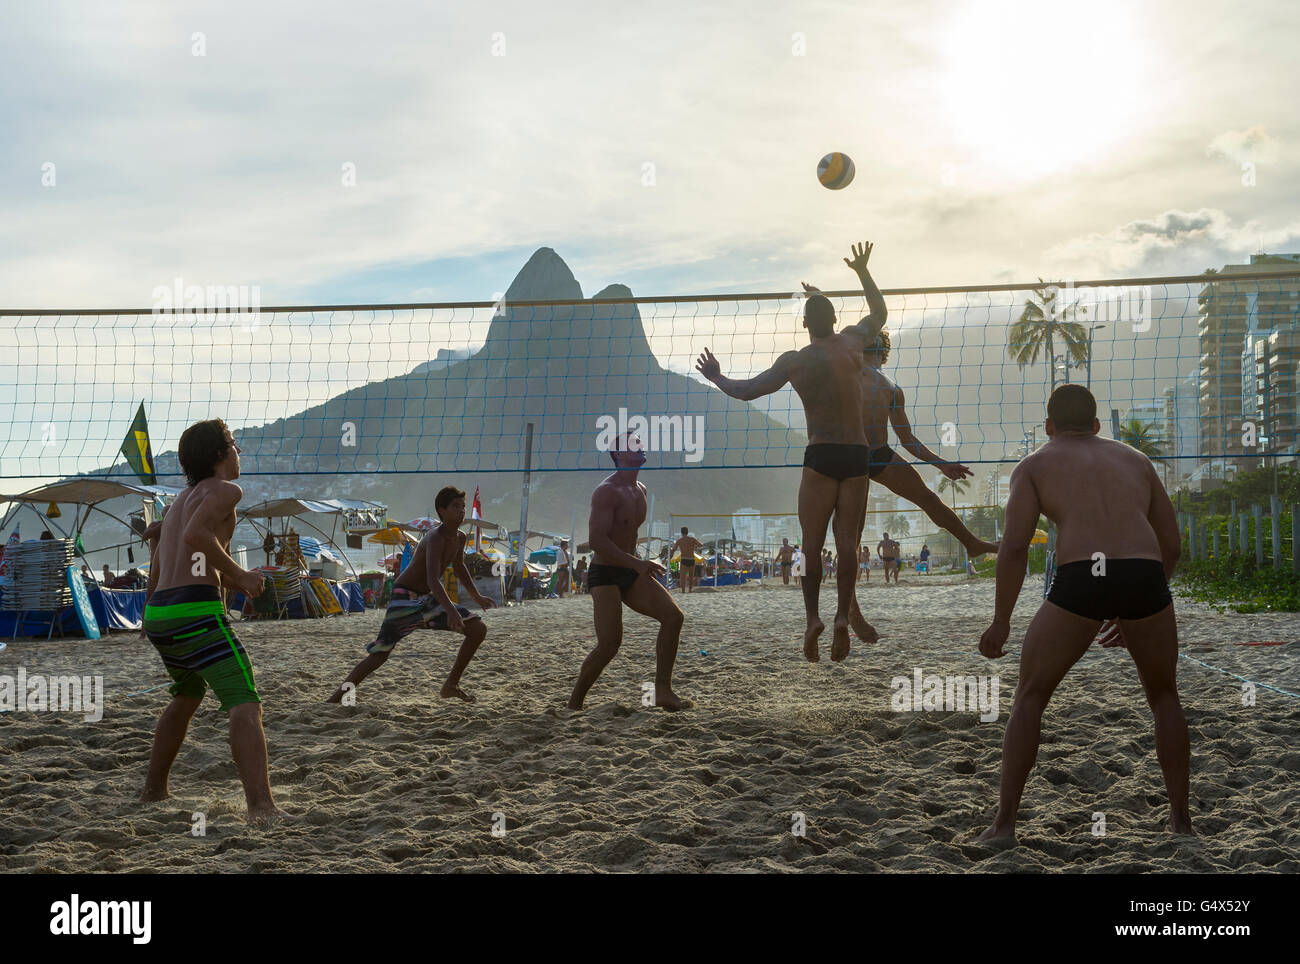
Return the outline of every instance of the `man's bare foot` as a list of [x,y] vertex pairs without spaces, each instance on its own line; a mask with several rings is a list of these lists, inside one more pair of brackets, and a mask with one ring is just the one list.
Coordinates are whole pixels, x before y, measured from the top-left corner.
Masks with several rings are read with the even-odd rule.
[[1196,835],[1191,823],[1190,816],[1184,812],[1183,814],[1171,815],[1169,822],[1169,827],[1170,831],[1176,834],[1189,835]]
[[568,709],[577,711],[584,708],[582,701],[576,701],[572,696],[566,705]]
[[470,703],[476,702],[476,698],[462,690],[460,687],[448,683],[443,686],[440,692],[440,696],[445,699],[453,698],[457,698]]
[[156,802],[168,799],[171,797],[168,788],[156,789],[146,788],[141,794],[139,798],[140,802]]
[[819,619],[807,626],[804,636],[804,653],[807,660],[811,662],[819,661],[818,637],[824,630],[824,623]]
[[836,620],[833,625],[833,641],[831,655],[832,661],[845,661],[850,651],[851,643],[847,618]]
[[996,821],[976,839],[979,842],[984,842],[1005,841],[1015,843],[1015,830],[1014,825],[1006,826],[1001,825]]
[[661,695],[657,688],[656,693],[655,705],[663,708],[668,711],[673,712],[692,708],[693,704],[691,701],[677,697],[670,689]]
[[879,639],[879,634],[863,617],[856,605],[849,613],[849,623],[855,633],[861,641],[869,644],[876,643]]
[[265,826],[288,818],[288,814],[271,804],[254,808],[250,807],[248,813],[248,821],[249,825]]

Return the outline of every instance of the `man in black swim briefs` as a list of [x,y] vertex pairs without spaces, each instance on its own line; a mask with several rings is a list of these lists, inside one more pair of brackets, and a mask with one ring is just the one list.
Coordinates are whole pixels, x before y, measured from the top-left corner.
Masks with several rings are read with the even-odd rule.
[[[866,266],[873,246],[868,243],[853,247],[853,259],[844,259],[862,283],[870,313],[840,333],[835,333],[836,313],[830,300],[807,283],[804,323],[810,334],[809,346],[782,354],[770,369],[745,381],[723,377],[719,363],[707,347],[697,362],[697,370],[731,397],[749,401],[773,393],[790,382],[804,405],[809,442],[804,459],[798,506],[807,569],[802,580],[806,620],[803,651],[810,662],[819,660],[818,638],[825,628],[818,612],[825,534],[829,523],[833,529],[836,553],[841,560],[855,558],[867,494],[870,453],[862,421],[861,375],[864,345],[872,344],[886,321],[887,307]],[[850,648],[849,612],[857,607],[854,598],[856,571],[852,566],[841,566],[837,580],[837,609],[833,627],[832,660],[845,660]]]
[[1020,462],[1012,474],[1005,529],[998,556],[995,616],[978,645],[985,657],[1000,658],[1009,635],[1009,621],[1025,577],[1028,547],[1041,512],[1058,525],[1057,558],[1061,561],[1047,597],[1030,624],[1021,650],[1019,683],[1005,736],[999,807],[992,825],[979,839],[1012,839],[1023,789],[1036,759],[1043,712],[1057,685],[1100,633],[1102,646],[1126,646],[1136,667],[1154,717],[1156,750],[1170,802],[1170,830],[1187,835],[1193,833],[1188,807],[1190,749],[1187,727],[1176,688],[1178,648],[1175,615],[1167,582],[1180,556],[1180,541],[1174,508],[1149,459],[1128,445],[1099,437],[1095,398],[1085,387],[1067,384],[1056,389],[1049,400],[1045,427],[1050,442]]
[[637,480],[638,469],[647,461],[640,439],[629,435],[616,441],[617,448],[609,453],[618,469],[593,491],[589,524],[589,542],[594,554],[587,576],[588,591],[592,599],[597,643],[582,665],[568,704],[571,709],[582,709],[588,691],[622,645],[622,605],[659,622],[656,652],[655,705],[671,711],[689,708],[692,704],[672,693],[671,678],[684,617],[659,579],[666,575],[664,568],[653,560],[643,560],[635,555],[638,530],[647,516],[646,486]]

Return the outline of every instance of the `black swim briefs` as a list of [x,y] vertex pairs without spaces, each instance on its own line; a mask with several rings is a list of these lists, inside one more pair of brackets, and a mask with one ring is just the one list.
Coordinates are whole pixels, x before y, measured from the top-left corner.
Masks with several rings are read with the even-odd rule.
[[1106,559],[1104,575],[1093,575],[1094,562],[1088,559],[1063,564],[1056,569],[1047,600],[1072,613],[1094,620],[1119,619],[1134,620],[1146,618],[1161,611],[1173,602],[1162,563],[1152,559]]
[[856,477],[869,475],[870,451],[868,446],[856,444],[830,443],[817,443],[806,446],[804,466],[838,481]]
[[871,450],[869,458],[869,476],[873,479],[892,462],[894,453],[891,447],[887,445],[883,445]]
[[638,577],[638,573],[633,569],[617,566],[601,564],[592,564],[587,571],[587,588],[591,589],[603,586],[615,586],[619,588],[621,595],[625,596]]

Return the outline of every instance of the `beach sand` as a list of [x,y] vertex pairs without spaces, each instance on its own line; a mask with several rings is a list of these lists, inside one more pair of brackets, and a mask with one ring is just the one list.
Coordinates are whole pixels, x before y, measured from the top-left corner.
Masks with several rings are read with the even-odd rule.
[[[654,677],[654,625],[625,610],[625,642],[579,713],[563,708],[581,661],[593,644],[589,596],[487,612],[489,635],[463,680],[476,705],[437,698],[458,640],[445,633],[416,633],[361,688],[354,708],[322,704],[372,639],[382,614],[236,625],[252,657],[264,703],[274,793],[292,819],[271,828],[251,830],[216,700],[207,697],[172,773],[170,801],[137,803],[156,720],[168,696],[162,667],[152,648],[131,633],[102,640],[17,641],[0,655],[0,674],[103,675],[107,706],[99,723],[69,712],[0,714],[0,869],[10,872],[651,871],[1050,871],[1191,872],[1300,870],[1300,699],[1261,687],[1246,707],[1239,678],[1181,659],[1178,679],[1192,739],[1192,813],[1201,837],[1176,837],[1161,829],[1167,810],[1148,708],[1127,653],[1093,647],[1069,675],[1047,711],[1038,763],[1026,789],[1015,849],[973,844],[995,811],[1003,732],[1015,689],[1019,642],[1041,596],[1041,576],[1026,581],[1006,658],[990,663],[975,650],[992,610],[993,580],[914,576],[887,588],[876,577],[859,590],[863,608],[884,638],[872,648],[857,642],[846,664],[807,664],[801,654],[802,606],[799,591],[776,583],[677,596],[687,616],[674,687],[697,707],[676,715],[641,706],[642,686]],[[1183,654],[1231,673],[1300,694],[1300,616],[1224,614],[1178,599]],[[976,712],[895,712],[891,680],[923,674],[998,674],[999,718],[981,723]],[[205,814],[206,836],[191,835],[194,813]],[[823,615],[829,624],[834,592],[823,588]],[[1235,646],[1276,639],[1286,646]]]

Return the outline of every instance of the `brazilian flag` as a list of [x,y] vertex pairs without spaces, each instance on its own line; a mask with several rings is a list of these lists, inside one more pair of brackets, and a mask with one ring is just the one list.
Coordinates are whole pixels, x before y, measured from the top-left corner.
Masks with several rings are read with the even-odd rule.
[[132,469],[145,484],[152,485],[157,484],[144,406],[142,402],[132,425],[121,447],[121,451]]

